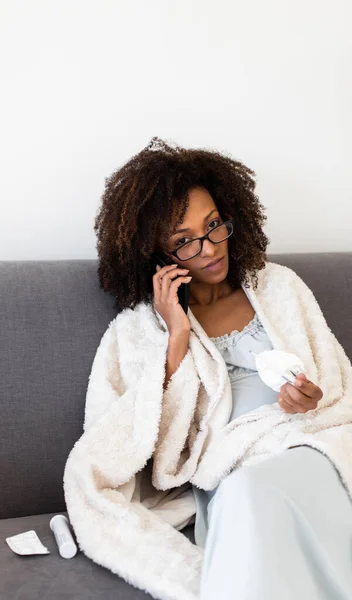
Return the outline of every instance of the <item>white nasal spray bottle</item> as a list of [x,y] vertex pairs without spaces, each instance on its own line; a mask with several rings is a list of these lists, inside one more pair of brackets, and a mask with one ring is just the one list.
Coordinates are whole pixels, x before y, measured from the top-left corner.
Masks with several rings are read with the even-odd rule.
[[54,534],[55,539],[59,550],[60,555],[64,558],[68,559],[74,557],[77,552],[77,547],[74,541],[71,533],[69,527],[69,522],[65,515],[58,514],[53,517],[50,521],[50,527]]

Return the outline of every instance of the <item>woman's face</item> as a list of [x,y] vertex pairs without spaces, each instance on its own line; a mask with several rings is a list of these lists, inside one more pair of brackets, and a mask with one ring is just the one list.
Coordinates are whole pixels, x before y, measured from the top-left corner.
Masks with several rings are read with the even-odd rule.
[[[189,205],[183,221],[169,238],[167,243],[167,247],[162,249],[167,253],[176,249],[184,243],[194,238],[200,237],[204,235],[212,229],[223,222],[212,197],[206,189],[202,188],[192,188],[189,192]],[[228,239],[216,244],[206,239],[203,243],[202,251],[194,257],[185,261],[179,259],[175,256],[169,256],[172,260],[183,268],[189,269],[188,275],[192,277],[194,282],[218,283],[224,280],[227,276],[229,264],[228,257]],[[208,264],[221,258],[222,259],[219,265],[215,269],[207,268]]]

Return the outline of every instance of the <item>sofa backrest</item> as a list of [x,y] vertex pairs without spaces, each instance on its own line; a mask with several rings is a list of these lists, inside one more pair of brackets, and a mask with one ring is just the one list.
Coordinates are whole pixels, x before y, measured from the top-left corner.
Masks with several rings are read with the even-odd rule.
[[[0,471],[1,477],[0,518],[65,511],[62,477],[66,460],[75,442],[82,434],[86,390],[93,360],[103,334],[116,313],[113,307],[114,299],[99,288],[96,260],[63,260],[59,261],[16,261],[0,262],[0,311],[1,333],[0,356]],[[298,273],[312,290],[330,327],[351,359],[352,355],[352,320],[351,311],[352,281],[352,253],[324,253],[314,254],[268,255],[269,260],[289,266]]]

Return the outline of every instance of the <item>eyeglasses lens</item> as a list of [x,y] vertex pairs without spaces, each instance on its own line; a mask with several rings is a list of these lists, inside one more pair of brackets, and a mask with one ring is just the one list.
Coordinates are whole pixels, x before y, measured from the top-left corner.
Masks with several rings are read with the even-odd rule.
[[[177,255],[180,260],[186,260],[194,257],[200,252],[201,248],[201,244],[200,240],[196,240],[185,243],[177,252]],[[209,239],[215,243],[219,243],[227,238],[232,234],[233,230],[233,226],[231,222],[227,222],[214,228],[209,234]]]

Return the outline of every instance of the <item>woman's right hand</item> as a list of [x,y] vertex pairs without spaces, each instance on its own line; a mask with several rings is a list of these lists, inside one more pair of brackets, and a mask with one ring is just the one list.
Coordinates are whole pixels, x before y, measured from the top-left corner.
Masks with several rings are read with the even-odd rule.
[[186,276],[189,270],[181,268],[176,265],[168,265],[162,268],[157,264],[156,271],[153,277],[154,301],[154,306],[165,322],[169,331],[170,336],[176,335],[190,331],[190,322],[178,299],[177,290],[182,283],[188,283],[192,279]]

